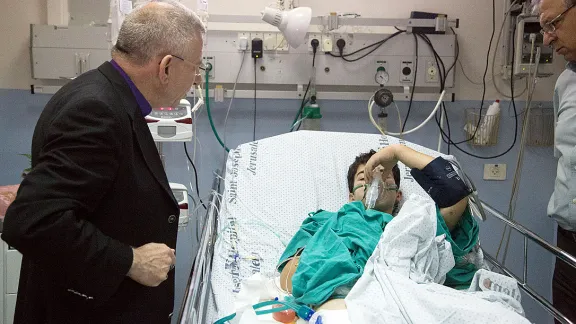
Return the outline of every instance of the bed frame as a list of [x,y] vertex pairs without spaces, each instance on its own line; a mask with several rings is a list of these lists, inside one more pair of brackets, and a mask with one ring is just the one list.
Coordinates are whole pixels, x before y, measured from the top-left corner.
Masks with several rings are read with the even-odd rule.
[[[184,298],[178,320],[178,324],[205,324],[208,302],[212,292],[210,283],[213,253],[217,234],[219,202],[217,194],[212,194],[210,206],[205,216],[200,244],[188,281]],[[518,277],[484,250],[484,259],[494,266],[494,270],[511,277],[517,281],[520,288],[524,291],[542,307],[561,323],[568,324],[576,324],[569,320],[560,312],[544,297],[536,292],[527,282],[528,266],[527,268],[528,245],[529,240],[535,243],[555,256],[555,258],[576,268],[576,257],[547,242],[539,236],[517,222],[507,219],[505,215],[481,200],[478,211],[484,215],[477,215],[482,219],[486,219],[486,214],[491,215],[523,236],[524,246],[524,261],[522,278]],[[221,178],[216,176],[213,186],[213,191],[219,192]]]

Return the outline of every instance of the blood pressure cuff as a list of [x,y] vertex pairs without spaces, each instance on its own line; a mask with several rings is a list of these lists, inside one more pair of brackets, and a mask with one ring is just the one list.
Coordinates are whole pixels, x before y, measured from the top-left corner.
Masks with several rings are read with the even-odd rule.
[[467,186],[461,178],[451,163],[439,156],[421,170],[415,168],[411,170],[411,174],[418,183],[430,196],[440,209],[452,206],[472,193],[472,189]]

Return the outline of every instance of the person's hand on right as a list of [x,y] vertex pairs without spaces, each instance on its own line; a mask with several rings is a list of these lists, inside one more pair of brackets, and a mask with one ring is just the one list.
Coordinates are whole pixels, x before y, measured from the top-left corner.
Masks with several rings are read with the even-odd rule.
[[156,287],[168,278],[168,273],[172,268],[175,263],[175,251],[166,245],[165,244],[149,243],[137,248],[133,248],[133,263],[131,268],[127,275],[135,281],[145,286]]

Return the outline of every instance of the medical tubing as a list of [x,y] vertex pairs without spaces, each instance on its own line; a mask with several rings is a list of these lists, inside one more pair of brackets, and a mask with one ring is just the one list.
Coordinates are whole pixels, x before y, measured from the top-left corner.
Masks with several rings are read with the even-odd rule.
[[[227,123],[229,115],[233,102],[235,98],[237,83],[238,85],[238,80],[244,64],[245,58],[247,52],[248,51],[244,50],[242,55],[240,67],[236,76],[234,84],[232,91],[231,99],[230,100],[227,111],[224,121],[224,130],[223,141],[226,146],[226,141],[227,133],[226,131],[227,127]],[[225,164],[222,168],[223,171],[225,168]]]
[[[470,141],[471,139],[459,142],[452,141],[448,134],[446,134],[444,130],[440,128],[440,130],[448,139],[450,144],[463,153],[470,156],[480,159],[486,160],[490,159],[494,159],[505,155],[512,150],[515,145],[517,141],[518,133],[518,116],[515,102],[514,98],[514,94],[512,92],[512,97],[511,102],[514,110],[515,120],[515,129],[514,138],[513,142],[509,148],[502,153],[497,155],[489,156],[480,156],[469,152],[457,145],[463,143]],[[515,38],[516,30],[516,26],[514,26],[513,33],[513,39]],[[515,43],[512,41],[512,52],[514,52],[514,47]],[[511,90],[513,90],[513,81],[512,83],[513,78],[511,78]],[[431,44],[430,45],[433,52],[435,52],[435,50]],[[514,64],[514,55],[512,61],[512,67]],[[448,122],[448,116],[446,113],[446,119]]]
[[[299,118],[306,103],[306,99],[305,99],[307,95],[311,84],[311,80],[310,80],[307,86],[306,90],[302,99],[301,105],[292,123],[292,125],[295,125]],[[289,131],[292,132],[293,128]]]
[[372,115],[372,110],[374,103],[373,99],[369,101],[371,101],[369,105],[369,116],[372,123],[383,135],[388,135],[397,136],[409,134],[419,130],[420,129],[432,119],[441,105],[446,91],[444,90],[441,94],[435,108],[425,121],[421,124],[413,129],[402,133],[382,132],[381,128],[378,126],[374,119]]
[[[511,98],[511,95],[508,95],[503,92],[496,81],[495,63],[500,43],[501,38],[505,25],[508,21],[508,17],[509,17],[513,8],[518,2],[518,0],[513,1],[505,14],[499,34],[496,44],[495,50],[493,55],[492,66],[492,81],[494,85],[497,92],[501,95],[506,98]],[[527,86],[526,89],[516,96],[523,96],[524,92],[528,90]],[[511,40],[514,41],[516,40]],[[504,73],[499,73],[502,74]],[[512,77],[513,80],[513,76]]]
[[293,124],[290,131],[292,132],[293,131],[295,127],[299,126],[306,118],[310,117],[310,116],[314,113],[310,112],[306,114],[300,119]]
[[[450,138],[451,134],[451,130],[450,125],[448,118],[446,107],[445,103],[444,105],[443,103],[443,110],[446,121],[446,125],[448,134],[448,138]],[[451,152],[450,148],[450,145],[448,142],[447,149],[447,153],[449,156]]]
[[216,138],[222,147],[228,152],[231,150],[227,147],[226,147],[224,143],[219,136],[217,131],[214,125],[213,120],[211,115],[210,106],[209,101],[210,103],[209,92],[209,76],[210,70],[206,68],[206,79],[205,83],[206,87],[205,92],[206,96],[205,97],[205,103],[209,121],[213,132]]
[[417,34],[412,34],[414,38],[415,44],[415,72],[413,77],[413,81],[412,90],[410,96],[410,98],[408,110],[402,126],[401,129],[400,134],[403,134],[408,120],[412,109],[415,90],[417,77],[418,73],[418,57],[419,53],[418,48],[418,39],[416,35]]
[[[399,30],[399,31],[382,40],[364,47],[351,53],[338,55],[335,55],[330,52],[325,53],[327,54],[334,57],[342,58],[344,61],[349,62],[355,62],[360,60],[366,57],[375,51],[379,48],[385,43],[389,40],[405,32],[404,30]],[[347,57],[351,56],[368,49],[372,47],[374,47],[373,49],[359,57],[354,59],[347,59]]]
[[[483,90],[479,113],[478,122],[475,129],[473,134],[468,141],[464,141],[466,142],[470,141],[474,139],[480,126],[482,119],[482,112],[487,90],[486,78],[489,68],[490,54],[495,34],[496,33],[495,0],[492,0],[492,8],[493,6],[492,14],[492,32],[491,37],[489,43],[488,52],[486,58],[486,65],[483,77]],[[456,144],[461,144],[460,142]]]
[[[403,127],[401,126],[402,124],[402,120],[400,110],[398,106],[394,100],[393,103],[397,112],[399,124],[399,128]],[[401,135],[400,137],[402,138]]]
[[[292,309],[300,309],[301,307],[291,302],[275,300],[270,300],[272,301],[267,301],[256,304],[251,307],[255,310],[264,307],[276,305],[281,305],[283,307],[267,309],[269,310],[256,311],[256,315],[263,315],[275,313],[284,311]],[[235,318],[236,313],[234,313],[218,320],[213,324],[223,324]]]
[[[521,180],[521,172],[523,165],[525,147],[529,124],[531,104],[533,100],[533,96],[536,86],[538,75],[538,69],[541,55],[540,48],[537,49],[536,62],[533,61],[533,54],[535,46],[534,38],[532,38],[532,44],[530,62],[530,68],[528,74],[528,80],[533,79],[533,84],[530,89],[530,83],[527,84],[529,88],[528,92],[524,119],[522,127],[522,134],[520,142],[520,148],[517,160],[515,175],[513,181],[512,191],[509,203],[508,215],[508,219],[514,220],[515,216],[516,204],[518,196],[520,180]],[[506,240],[506,245],[503,252],[502,263],[504,265],[506,261],[510,240],[511,232],[513,230],[506,226],[499,245],[496,256],[498,257],[503,243],[506,231],[508,228],[508,236]],[[532,78],[532,67],[535,62],[535,70]]]
[[197,193],[202,206],[203,206],[206,211],[208,209],[200,197],[199,187],[198,178],[198,173],[196,167],[188,152],[186,142],[183,143],[184,147],[185,153],[187,157],[193,168],[195,176],[195,181],[196,191]]
[[257,58],[254,58],[254,101],[253,122],[253,141],[256,141],[256,132],[257,112]]
[[295,125],[300,125],[296,123],[300,117],[301,117],[303,109],[306,103],[307,103],[306,98],[311,86],[315,87],[315,63],[316,51],[314,51],[313,54],[313,61],[312,65],[313,73],[311,77],[310,78],[303,97],[302,98],[301,105],[291,125],[292,125],[290,131],[291,133],[294,129]]
[[[438,146],[437,151],[440,152],[441,152],[442,142],[443,137],[442,136],[442,132],[439,133],[438,142]],[[443,130],[444,118],[444,112],[442,109],[440,112],[440,126],[439,126],[441,130]],[[437,116],[436,117],[437,119]]]
[[456,64],[456,62],[459,56],[460,49],[459,44],[457,40],[457,36],[459,36],[455,33],[454,28],[451,27],[450,29],[455,36],[456,42],[455,41],[456,51],[455,60],[446,72],[445,74],[446,78],[454,68],[455,70]]

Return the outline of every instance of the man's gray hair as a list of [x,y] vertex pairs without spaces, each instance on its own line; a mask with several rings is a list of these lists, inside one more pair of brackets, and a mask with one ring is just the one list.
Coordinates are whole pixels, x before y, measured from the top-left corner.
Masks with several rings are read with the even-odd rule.
[[159,0],[153,2],[168,4],[153,7],[142,5],[132,11],[125,19],[120,29],[116,43],[112,50],[112,55],[120,55],[136,65],[144,65],[157,56],[170,55],[182,56],[189,48],[191,42],[202,38],[205,28],[202,22],[194,12],[176,0]]
[[[543,0],[532,0],[532,4],[535,14],[538,10],[539,12],[539,7],[542,1]],[[564,4],[565,4],[566,8],[569,8],[576,5],[576,0],[563,0]]]

